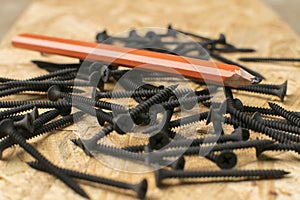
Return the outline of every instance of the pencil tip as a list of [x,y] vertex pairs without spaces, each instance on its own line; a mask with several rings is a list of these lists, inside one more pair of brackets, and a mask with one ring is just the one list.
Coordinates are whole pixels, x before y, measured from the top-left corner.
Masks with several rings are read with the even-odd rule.
[[261,82],[262,80],[262,79],[258,77],[253,77],[255,78],[251,78],[251,83],[253,84],[257,84]]

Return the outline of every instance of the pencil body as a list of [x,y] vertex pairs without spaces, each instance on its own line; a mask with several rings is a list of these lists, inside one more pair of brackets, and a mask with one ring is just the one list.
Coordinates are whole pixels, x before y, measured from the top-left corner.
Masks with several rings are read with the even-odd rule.
[[233,87],[238,87],[252,84],[260,82],[254,76],[236,66],[222,63],[196,59],[144,50],[135,49],[111,45],[94,43],[65,39],[44,36],[31,34],[23,34],[13,37],[12,44],[17,47],[38,51],[43,53],[60,55],[77,58],[82,60],[97,61],[133,68],[137,67],[144,70],[181,75],[187,78],[197,80],[201,80],[208,83]]

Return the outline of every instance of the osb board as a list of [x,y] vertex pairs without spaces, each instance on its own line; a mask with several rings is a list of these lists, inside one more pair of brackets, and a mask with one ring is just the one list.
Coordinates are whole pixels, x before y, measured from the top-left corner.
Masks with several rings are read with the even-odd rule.
[[[41,57],[39,53],[13,48],[10,44],[11,39],[14,35],[25,32],[36,33],[88,41],[94,41],[95,33],[106,28],[111,34],[127,31],[131,28],[148,27],[164,27],[171,22],[176,29],[177,28],[213,37],[217,37],[219,33],[225,33],[229,41],[242,47],[252,47],[258,49],[257,53],[249,54],[251,56],[279,56],[300,57],[300,42],[296,34],[269,9],[259,1],[234,0],[220,1],[216,0],[186,1],[133,1],[125,0],[117,1],[81,0],[65,1],[55,0],[49,1],[43,0],[41,1],[34,1],[2,41],[0,51],[1,76],[20,78],[35,76],[46,72],[35,67],[28,61],[35,59],[63,62],[73,61],[72,59],[55,56]],[[70,139],[76,137],[73,131],[76,127],[72,127],[60,132],[34,140],[33,144],[48,158],[58,165],[125,181],[137,182],[143,178],[147,178],[149,184],[148,199],[181,199],[185,198],[192,199],[283,199],[287,198],[300,199],[300,190],[298,186],[299,168],[299,157],[292,153],[267,154],[276,160],[256,161],[254,150],[240,151],[238,168],[249,169],[282,168],[293,173],[287,178],[279,180],[220,183],[207,183],[176,185],[160,189],[155,187],[153,173],[134,174],[115,170],[87,157],[71,143]],[[4,160],[0,162],[0,199],[82,199],[54,177],[30,169],[24,162],[31,161],[31,157],[18,147],[4,151]],[[300,70],[299,65],[271,64],[255,64],[246,64],[253,69],[257,70],[266,76],[267,82],[280,83],[289,79],[288,96],[283,105],[289,109],[297,110],[300,105],[300,94],[298,90]],[[99,185],[93,187],[83,183],[82,186],[92,199],[130,199],[134,198],[129,191],[125,196],[124,192]],[[240,92],[235,94],[247,105],[267,106],[268,101],[278,101],[278,98],[248,94]],[[187,169],[196,169],[191,163],[187,163]],[[235,58],[241,55],[233,54],[227,57]],[[208,167],[217,168],[209,164],[203,164]]]

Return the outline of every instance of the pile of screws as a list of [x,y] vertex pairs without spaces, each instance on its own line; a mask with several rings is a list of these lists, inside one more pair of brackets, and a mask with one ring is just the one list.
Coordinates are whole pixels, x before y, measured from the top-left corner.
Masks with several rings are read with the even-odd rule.
[[[134,191],[139,199],[144,199],[147,191],[147,179],[143,180],[137,184],[127,183],[59,167],[53,164],[34,148],[27,140],[43,134],[48,134],[54,131],[85,120],[90,117],[96,117],[98,125],[102,130],[88,138],[79,138],[71,141],[83,150],[87,156],[96,157],[102,154],[143,164],[153,168],[157,187],[163,186],[163,179],[176,178],[214,178],[218,177],[238,179],[270,179],[281,178],[290,173],[283,170],[270,169],[258,170],[239,170],[233,169],[239,160],[235,150],[240,149],[255,148],[257,158],[265,151],[293,151],[300,154],[300,114],[283,108],[275,103],[269,103],[270,108],[262,108],[244,105],[238,98],[234,98],[234,91],[239,90],[277,96],[283,102],[287,91],[287,81],[280,85],[263,84],[238,88],[223,87],[197,82],[193,83],[196,89],[180,87],[181,83],[174,84],[174,80],[180,82],[179,78],[165,74],[141,71],[131,74],[133,70],[123,69],[103,63],[85,61],[71,64],[61,64],[38,61],[32,62],[50,73],[45,75],[24,80],[18,80],[7,78],[0,78],[1,85],[0,97],[24,93],[37,95],[47,94],[49,100],[33,101],[29,100],[9,101],[0,101],[0,108],[7,109],[0,112],[0,143],[1,159],[4,150],[15,145],[19,145],[36,160],[27,164],[31,167],[51,174],[59,179],[81,196],[89,198],[83,189],[73,179],[81,179],[124,189]],[[163,38],[170,37],[176,37],[176,32],[181,32],[201,40],[202,47],[208,52],[210,56],[227,63],[236,64],[262,79],[262,75],[252,70],[226,59],[217,53],[255,51],[251,49],[238,48],[227,42],[223,34],[216,40],[174,29],[169,25],[167,33],[163,34],[148,32],[143,36],[138,35],[133,29],[127,38],[108,36],[106,31],[97,35],[97,42],[110,43],[121,41],[126,46],[151,50],[188,56],[187,53],[194,50],[199,51],[196,57],[204,58],[203,49],[197,46],[185,47],[186,43],[163,42]],[[206,160],[213,162],[220,170],[209,171],[205,170],[184,170],[186,159],[191,156],[199,156]],[[142,134],[142,139],[138,144],[122,145],[108,145],[102,142],[112,134],[134,136]],[[211,126],[214,131],[203,134],[198,133],[196,129],[200,122],[205,127]],[[133,102],[130,107],[112,101],[115,99],[124,99],[126,98]],[[222,88],[225,98],[219,102],[214,99]],[[187,134],[183,131],[178,131],[182,127],[192,127],[192,134]],[[107,90],[107,88],[118,84],[124,91]],[[172,43],[176,45],[175,49],[166,49],[164,45]],[[178,113],[185,111],[188,115],[179,117]],[[145,82],[150,78],[156,79],[155,83]],[[86,97],[89,90],[92,89],[92,97]],[[161,84],[162,80],[169,83],[167,87]],[[42,109],[47,111],[39,115]],[[232,134],[227,133],[232,128]]]

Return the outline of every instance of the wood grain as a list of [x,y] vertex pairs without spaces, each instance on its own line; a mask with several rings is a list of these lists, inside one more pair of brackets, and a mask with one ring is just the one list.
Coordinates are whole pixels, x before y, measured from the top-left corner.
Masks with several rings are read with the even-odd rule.
[[[39,53],[13,48],[10,43],[12,37],[20,33],[27,32],[87,41],[93,41],[97,31],[101,31],[106,28],[111,35],[126,31],[132,28],[149,27],[166,27],[170,22],[176,28],[193,32],[212,37],[218,37],[218,33],[225,33],[229,41],[241,47],[254,47],[259,51],[248,55],[299,57],[300,53],[300,42],[298,36],[267,7],[259,1],[234,0],[220,1],[216,0],[160,1],[143,0],[139,1],[119,0],[105,1],[91,0],[83,1],[35,0],[13,27],[1,43],[0,50],[0,74],[7,77],[22,78],[35,76],[46,72],[35,67],[29,60],[36,59],[58,62],[74,62],[69,58],[54,56],[42,57]],[[238,168],[245,169],[281,168],[293,172],[288,178],[277,180],[221,183],[217,182],[176,185],[160,189],[155,187],[153,173],[128,173],[114,169],[96,160],[87,157],[69,141],[75,137],[79,127],[73,126],[63,131],[58,131],[48,136],[35,139],[31,142],[48,158],[58,165],[131,182],[137,182],[146,177],[149,183],[148,199],[204,199],[300,199],[300,190],[297,184],[300,175],[299,156],[293,153],[269,153],[265,154],[276,160],[256,161],[254,150],[244,150],[238,151],[239,159]],[[14,147],[4,152],[4,160],[0,162],[0,199],[81,199],[62,183],[51,176],[31,169],[24,162],[33,159],[19,147]],[[280,104],[289,109],[298,110],[300,106],[299,80],[300,74],[299,65],[250,63],[246,65],[262,73],[269,83],[279,83],[289,79],[288,96],[285,102]],[[81,184],[92,199],[132,199],[136,196],[131,193],[109,188],[100,185],[95,187],[85,184]],[[234,93],[247,105],[267,106],[268,101],[278,102],[277,97],[263,96],[241,92]],[[210,163],[199,158],[188,158],[187,163],[187,169],[200,169],[217,168]],[[115,141],[134,142],[134,138],[121,137],[112,133],[111,140]],[[231,59],[239,58],[238,54],[227,54]],[[41,98],[26,95],[17,98]],[[204,128],[198,123],[198,129]],[[175,184],[179,181],[168,181]]]

